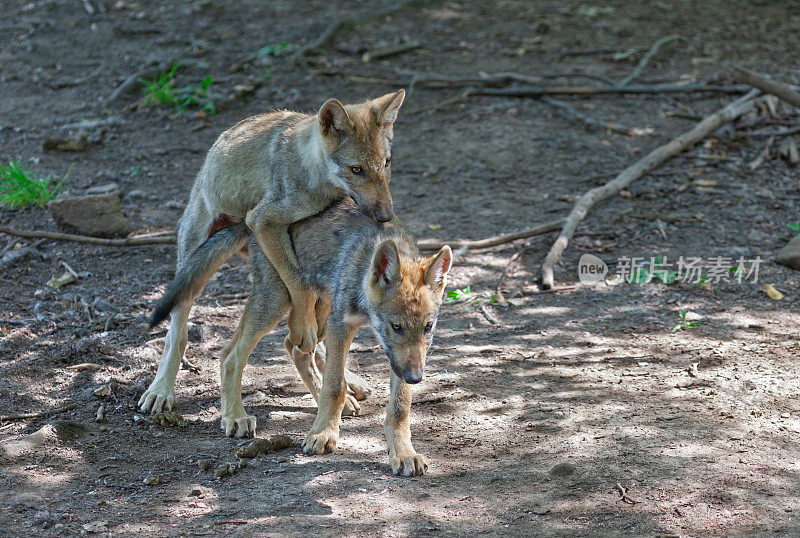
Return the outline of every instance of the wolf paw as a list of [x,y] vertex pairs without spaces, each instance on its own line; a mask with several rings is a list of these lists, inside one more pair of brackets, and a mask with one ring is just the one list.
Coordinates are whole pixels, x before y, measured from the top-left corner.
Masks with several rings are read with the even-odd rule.
[[367,381],[360,376],[346,369],[344,374],[346,383],[347,383],[348,393],[353,395],[357,401],[365,400],[372,392],[372,388]]
[[154,414],[162,412],[166,410],[172,410],[174,401],[173,392],[157,387],[154,382],[139,399],[138,404],[141,412]]
[[256,429],[256,417],[254,416],[247,415],[240,418],[235,418],[223,417],[221,420],[221,429],[225,430],[225,436],[230,437],[240,438],[247,437],[253,437]]
[[425,457],[417,453],[396,455],[390,451],[390,464],[395,475],[406,477],[421,476],[427,472],[428,466]]
[[345,399],[343,408],[342,413],[343,416],[352,416],[357,415],[360,411],[360,405],[357,400],[353,395],[349,393],[345,395]]
[[302,445],[302,449],[303,453],[308,455],[329,453],[336,447],[338,440],[338,435],[328,429],[318,434],[309,433]]

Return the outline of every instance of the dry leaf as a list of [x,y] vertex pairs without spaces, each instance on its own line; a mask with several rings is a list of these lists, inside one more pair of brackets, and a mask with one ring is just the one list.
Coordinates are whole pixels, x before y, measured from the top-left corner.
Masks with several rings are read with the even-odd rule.
[[784,296],[782,293],[769,284],[765,284],[765,289],[767,294],[771,299],[776,300],[781,300]]
[[76,276],[70,272],[66,272],[57,278],[53,278],[45,284],[51,287],[57,289],[63,286],[74,282],[78,280]]
[[442,229],[442,225],[436,224],[430,224],[429,223],[428,228],[432,230],[437,230]]

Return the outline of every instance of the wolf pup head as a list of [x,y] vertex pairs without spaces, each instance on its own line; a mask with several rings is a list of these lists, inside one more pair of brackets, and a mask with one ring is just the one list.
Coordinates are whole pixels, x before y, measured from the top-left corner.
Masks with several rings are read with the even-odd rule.
[[428,348],[431,344],[446,284],[446,279],[452,263],[452,252],[449,246],[444,246],[436,255],[429,258],[413,259],[400,255],[394,240],[385,240],[375,249],[369,274],[367,298],[370,304],[369,311],[370,323],[388,355],[392,369],[398,377],[408,383],[418,383],[423,376]]
[[334,183],[340,186],[355,200],[362,212],[380,222],[387,222],[393,218],[393,208],[389,185],[391,173],[391,147],[393,135],[393,126],[406,92],[402,90],[357,105],[344,105],[336,99],[330,99],[323,104],[318,114],[320,132],[323,138],[325,151],[336,166]]

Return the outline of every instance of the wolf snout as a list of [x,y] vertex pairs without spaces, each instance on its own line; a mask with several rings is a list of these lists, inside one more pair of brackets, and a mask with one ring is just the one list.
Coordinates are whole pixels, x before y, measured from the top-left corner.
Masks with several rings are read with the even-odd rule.
[[389,222],[393,217],[393,209],[392,205],[384,207],[379,207],[374,211],[373,216],[378,222]]
[[423,376],[423,369],[413,369],[411,370],[406,370],[404,373],[403,378],[406,383],[413,384],[417,384],[422,380]]

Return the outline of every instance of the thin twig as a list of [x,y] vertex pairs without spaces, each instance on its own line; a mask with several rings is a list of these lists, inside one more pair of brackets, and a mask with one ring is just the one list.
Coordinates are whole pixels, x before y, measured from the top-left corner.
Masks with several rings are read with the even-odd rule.
[[499,321],[490,313],[486,307],[486,305],[482,304],[479,309],[486,320],[490,322],[490,324],[497,326],[501,326],[504,324]]
[[336,17],[332,21],[315,40],[301,47],[294,52],[290,58],[291,62],[297,64],[302,63],[306,57],[314,51],[321,49],[333,41],[337,34],[346,29],[351,28],[363,22],[373,19],[379,19],[395,13],[413,5],[417,3],[421,3],[421,0],[408,0],[401,2],[395,2],[382,9],[372,10],[367,11],[348,17]]
[[636,67],[632,70],[630,74],[623,78],[618,84],[619,88],[626,86],[640,75],[644,69],[663,46],[679,38],[677,35],[670,35],[656,40],[651,47],[638,63]]
[[116,247],[136,246],[160,244],[175,244],[178,237],[174,234],[166,235],[162,233],[156,234],[147,234],[119,239],[109,239],[47,231],[43,230],[19,230],[0,225],[0,232],[12,236],[32,238],[42,238],[46,239]]
[[362,56],[362,61],[366,63],[380,59],[402,54],[408,52],[418,49],[422,46],[420,42],[416,41],[411,41],[406,43],[372,50],[364,53]]
[[445,242],[434,240],[422,240],[418,242],[418,248],[422,251],[433,251],[441,249],[443,246],[448,245],[453,249],[464,248],[468,250],[480,250],[547,233],[555,230],[564,225],[566,221],[563,219],[559,219],[517,232],[493,236],[478,240],[468,240]]
[[741,67],[734,67],[737,79],[763,91],[776,96],[790,104],[800,107],[800,93],[783,83],[768,78],[760,74]]
[[709,92],[734,94],[747,92],[749,88],[744,85],[732,85],[728,86],[696,84],[651,86],[642,85],[599,87],[584,86],[578,87],[561,86],[541,87],[479,88],[469,92],[470,96],[536,97],[547,95],[589,95],[612,94],[651,94],[674,93]]
[[554,284],[554,268],[575,232],[578,225],[596,203],[618,192],[673,156],[691,147],[724,124],[732,121],[748,111],[754,106],[753,98],[758,94],[758,90],[752,90],[744,96],[732,102],[715,113],[708,116],[689,131],[652,151],[648,155],[622,171],[616,178],[601,186],[589,190],[575,204],[559,236],[551,248],[542,266],[542,284],[544,288],[552,288]]
[[496,284],[494,296],[497,302],[505,302],[505,298],[500,289],[506,277],[509,273],[510,268],[518,261],[530,246],[529,243],[517,251],[508,261]]
[[614,122],[608,122],[593,118],[579,111],[566,102],[546,96],[542,96],[539,100],[547,105],[560,109],[569,119],[576,119],[593,128],[598,128],[607,130],[630,136],[639,136],[652,134],[653,128],[630,128]]
[[56,408],[48,409],[37,412],[6,415],[0,416],[0,422],[34,419],[47,417],[74,409],[78,406],[78,403],[73,402]]
[[639,502],[634,500],[627,495],[628,488],[619,483],[617,483],[614,488],[618,492],[620,496],[619,500],[627,504],[635,505]]

